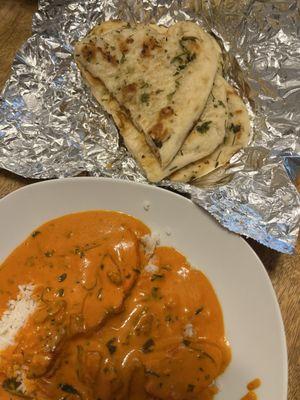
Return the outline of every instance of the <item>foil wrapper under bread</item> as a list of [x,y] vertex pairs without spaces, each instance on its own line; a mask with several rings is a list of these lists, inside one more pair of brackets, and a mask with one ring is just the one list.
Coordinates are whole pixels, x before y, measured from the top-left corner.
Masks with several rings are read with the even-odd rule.
[[0,166],[19,175],[36,179],[74,176],[86,170],[91,175],[125,179],[141,182],[147,182],[142,172],[125,148],[112,120],[97,103],[83,83],[73,58],[73,44],[84,36],[97,22],[112,19],[119,19],[134,22],[153,22],[167,26],[177,21],[190,20],[197,22],[217,37],[225,52],[225,70],[227,78],[234,84],[247,103],[252,117],[253,139],[248,147],[234,156],[229,169],[217,171],[201,181],[202,187],[164,181],[158,185],[189,196],[197,204],[204,208],[229,230],[254,239],[276,250],[287,253],[292,253],[298,236],[300,213],[299,195],[293,183],[300,171],[299,111],[300,93],[300,77],[299,4],[297,0],[274,1],[236,0],[205,0],[201,1],[173,0],[40,0],[38,12],[33,16],[33,34],[16,55],[12,68],[12,74],[6,84],[1,97],[0,112]]

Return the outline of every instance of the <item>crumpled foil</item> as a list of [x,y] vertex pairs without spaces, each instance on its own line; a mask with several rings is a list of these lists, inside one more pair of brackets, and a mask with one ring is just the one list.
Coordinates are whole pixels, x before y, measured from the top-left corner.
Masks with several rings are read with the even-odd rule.
[[86,34],[97,21],[112,19],[152,22],[167,25],[180,20],[192,20],[198,22],[217,37],[225,48],[228,76],[248,102],[253,128],[253,139],[250,145],[233,158],[231,167],[216,180],[201,188],[194,186],[163,181],[159,185],[189,196],[194,202],[203,207],[223,225],[230,230],[252,238],[278,251],[289,253],[293,252],[298,233],[300,216],[300,202],[298,193],[293,183],[300,169],[299,132],[300,120],[299,105],[300,83],[299,4],[297,0],[274,1],[236,0],[164,0],[40,0],[39,9],[33,19],[33,36],[25,43],[17,54],[12,69],[12,74],[3,91],[0,106],[0,166],[21,176],[33,178],[48,178],[73,176],[85,171],[92,175],[126,179],[142,182],[147,182],[140,169],[123,145],[113,121],[95,101],[83,83],[73,58],[73,44]]

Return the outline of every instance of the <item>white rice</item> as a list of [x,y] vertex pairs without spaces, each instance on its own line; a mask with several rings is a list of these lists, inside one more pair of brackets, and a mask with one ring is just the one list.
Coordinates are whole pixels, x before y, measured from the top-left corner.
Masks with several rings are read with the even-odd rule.
[[160,243],[160,237],[158,233],[154,232],[152,235],[148,234],[141,237],[141,242],[144,247],[144,248],[146,255],[151,257],[153,254],[156,248]]
[[32,295],[34,290],[34,286],[29,284],[30,285],[23,285],[19,286],[19,293],[16,300],[10,300],[8,303],[8,308],[1,317],[0,322],[0,351],[15,343],[14,342],[15,337],[18,332],[25,324],[29,317],[35,310],[37,306],[36,302],[32,299]]
[[156,273],[159,269],[159,267],[151,262],[151,259],[148,264],[145,267],[145,271],[149,273]]
[[28,393],[27,392],[26,381],[26,375],[24,370],[20,371],[18,370],[17,369],[15,379],[16,377],[17,382],[20,382],[20,384],[17,389],[20,392],[24,394]]
[[186,278],[188,276],[189,272],[189,270],[187,268],[183,267],[181,267],[177,272],[178,274],[184,278]]
[[145,200],[143,203],[143,207],[145,211],[149,211],[150,207],[151,207],[151,203],[149,201]]
[[193,326],[191,323],[189,323],[185,325],[184,330],[184,336],[188,337],[192,337],[194,335]]

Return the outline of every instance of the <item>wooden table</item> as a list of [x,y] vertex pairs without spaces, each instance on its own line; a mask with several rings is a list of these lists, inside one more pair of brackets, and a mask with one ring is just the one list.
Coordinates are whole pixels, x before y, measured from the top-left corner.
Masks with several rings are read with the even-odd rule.
[[[274,286],[280,305],[285,325],[289,355],[289,394],[288,399],[293,400],[300,399],[300,286],[300,242],[298,240],[297,255],[292,256],[280,254],[262,246],[251,240],[248,241],[259,256],[264,264]],[[10,65],[16,51],[22,43],[31,34],[31,21],[32,15],[37,5],[37,1],[33,0],[1,0],[0,6],[0,89],[10,74]],[[31,180],[25,179],[4,171],[0,171],[0,198],[22,186],[32,183]]]

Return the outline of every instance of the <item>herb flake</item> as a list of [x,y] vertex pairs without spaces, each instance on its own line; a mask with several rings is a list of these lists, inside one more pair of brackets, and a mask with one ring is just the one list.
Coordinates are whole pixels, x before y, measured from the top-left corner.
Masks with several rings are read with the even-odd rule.
[[117,348],[117,347],[114,343],[116,342],[116,338],[114,338],[110,339],[106,344],[107,349],[108,348],[110,354],[114,354],[116,352]]
[[37,230],[33,232],[32,232],[31,236],[34,238],[40,234],[42,233],[38,230]]
[[79,393],[72,385],[63,383],[61,384],[59,384],[59,388],[63,391],[70,394],[79,395]]
[[141,84],[141,88],[148,88],[150,86],[149,83],[144,81],[142,85]]
[[200,133],[203,134],[201,133],[206,133],[208,130],[210,126],[211,122],[212,121],[206,121],[200,125],[196,126],[196,130]]
[[80,258],[82,258],[86,255],[85,254],[79,247],[76,247],[74,251],[74,252],[77,256],[78,254]]
[[59,282],[63,282],[67,277],[67,275],[68,274],[64,273],[62,274],[57,278]]
[[54,250],[50,250],[48,251],[47,251],[44,253],[45,257],[49,257],[48,258],[53,256],[54,252]]
[[236,125],[232,123],[231,124],[229,128],[234,134],[239,132],[241,130],[241,126],[240,124],[236,124]]
[[172,316],[169,314],[168,313],[165,317],[165,321],[168,322],[172,322]]
[[119,62],[121,64],[123,64],[125,62],[126,58],[124,53],[122,53],[122,56]]
[[175,93],[175,91],[172,92],[167,95],[168,102],[169,101],[171,101]]
[[211,355],[204,351],[202,351],[200,357],[198,358],[208,358],[212,363],[216,364],[216,361],[215,360]]
[[159,280],[164,278],[165,275],[163,274],[153,274],[151,277],[151,281]]
[[148,93],[142,93],[140,97],[140,101],[143,103],[147,103],[148,106],[149,101],[149,97],[150,97]]
[[190,40],[196,42],[194,41],[198,40],[198,38],[194,36],[183,36],[181,39],[181,41],[186,41]]
[[156,377],[159,378],[160,376],[158,373],[152,370],[148,369],[146,369],[145,372],[146,375],[151,375]]
[[156,146],[156,147],[161,148],[162,146],[162,141],[158,139],[154,138],[153,137],[153,141]]
[[196,386],[192,384],[188,384],[187,387],[187,392],[193,392],[195,387]]
[[153,351],[154,341],[151,337],[150,339],[149,339],[143,344],[142,349],[141,349],[143,353],[148,353],[152,351]]
[[137,268],[133,268],[133,271],[137,273],[138,274],[142,273],[141,272],[141,270]]
[[161,299],[162,297],[160,293],[160,288],[158,287],[152,287],[151,292],[151,296],[155,299]]
[[5,379],[2,384],[3,389],[9,391],[13,392],[17,391],[21,384],[21,382],[17,381],[16,378],[7,378],[9,379]]
[[182,53],[178,55],[173,58],[172,57],[171,63],[174,63],[178,61],[180,62],[184,62],[183,61],[182,57],[185,56],[185,53]]

